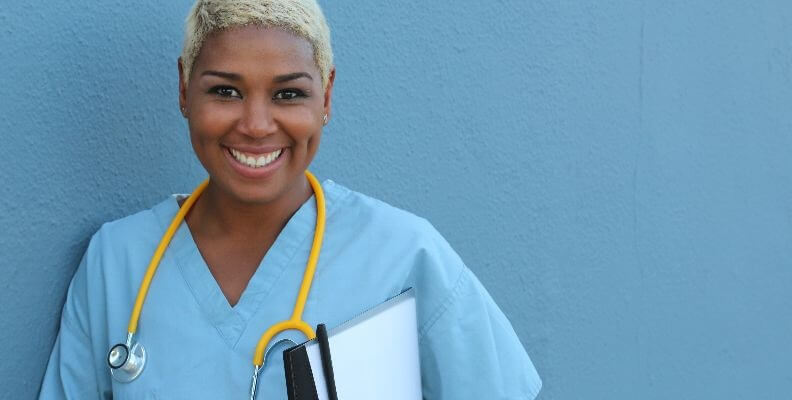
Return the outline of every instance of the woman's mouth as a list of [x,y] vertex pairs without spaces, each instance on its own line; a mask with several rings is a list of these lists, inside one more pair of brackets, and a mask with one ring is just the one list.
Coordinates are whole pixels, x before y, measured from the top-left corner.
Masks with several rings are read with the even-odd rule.
[[227,149],[234,160],[243,165],[250,168],[263,168],[277,160],[284,149],[279,149],[272,152],[261,154],[251,154],[242,152],[232,148]]
[[280,147],[270,146],[267,148],[246,148],[245,151],[230,147],[225,147],[225,152],[229,165],[236,173],[245,178],[258,180],[267,179],[277,172],[288,160],[290,149],[287,147]]

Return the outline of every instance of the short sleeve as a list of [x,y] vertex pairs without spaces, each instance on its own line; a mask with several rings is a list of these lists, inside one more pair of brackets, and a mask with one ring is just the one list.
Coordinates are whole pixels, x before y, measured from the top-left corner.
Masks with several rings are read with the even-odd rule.
[[93,247],[90,244],[70,284],[61,317],[60,328],[48,364],[39,395],[39,399],[44,400],[78,399],[82,400],[101,399],[112,399],[108,384],[100,383],[97,367],[97,360],[103,356],[95,354],[89,334],[88,303],[88,285],[86,273],[89,261],[93,258],[91,254]]
[[486,290],[469,269],[463,267],[438,315],[424,331],[420,341],[421,362],[424,398],[428,400],[475,399],[534,399],[541,388],[541,381],[534,366],[510,323]]

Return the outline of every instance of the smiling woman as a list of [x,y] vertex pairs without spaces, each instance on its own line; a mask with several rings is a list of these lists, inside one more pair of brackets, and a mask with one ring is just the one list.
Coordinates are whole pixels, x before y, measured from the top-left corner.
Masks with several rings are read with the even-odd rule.
[[[266,356],[313,335],[310,327],[322,322],[334,326],[411,287],[416,289],[423,397],[427,399],[533,399],[542,385],[530,360],[506,317],[440,234],[427,221],[329,181],[319,184],[307,170],[318,150],[323,126],[329,122],[334,75],[327,24],[314,0],[198,0],[188,19],[184,52],[178,63],[180,108],[188,122],[193,150],[210,177],[190,198],[171,196],[151,209],[104,225],[94,236],[69,289],[58,336],[41,390],[41,399],[243,398],[250,380],[250,360],[255,365],[251,398],[286,398],[282,358]],[[287,332],[273,329],[291,313]],[[156,254],[146,270],[150,254]]]

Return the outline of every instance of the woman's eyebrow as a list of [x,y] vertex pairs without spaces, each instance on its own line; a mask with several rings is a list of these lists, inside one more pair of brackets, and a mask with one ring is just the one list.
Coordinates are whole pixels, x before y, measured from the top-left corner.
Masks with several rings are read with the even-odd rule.
[[277,76],[273,79],[273,83],[281,83],[301,78],[305,77],[313,81],[313,77],[309,73],[305,72],[296,72]]
[[[313,81],[313,77],[309,73],[305,72],[295,72],[291,73],[277,76],[273,78],[273,83],[281,83],[301,78],[306,78]],[[211,70],[207,70],[202,73],[201,76],[215,76],[227,79],[234,81],[238,81],[242,80],[241,75],[235,73]]]
[[227,72],[217,71],[211,70],[207,70],[200,75],[203,76],[215,76],[227,79],[234,81],[240,81],[242,77],[238,74]]

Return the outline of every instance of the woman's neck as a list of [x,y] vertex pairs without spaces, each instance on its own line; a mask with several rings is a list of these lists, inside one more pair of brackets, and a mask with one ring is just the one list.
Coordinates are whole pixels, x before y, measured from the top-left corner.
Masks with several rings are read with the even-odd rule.
[[274,200],[266,203],[251,203],[242,201],[225,193],[210,181],[208,186],[186,218],[189,227],[194,235],[258,241],[263,238],[270,238],[274,240],[297,210],[310,198],[312,191],[307,179],[302,179]]

